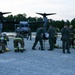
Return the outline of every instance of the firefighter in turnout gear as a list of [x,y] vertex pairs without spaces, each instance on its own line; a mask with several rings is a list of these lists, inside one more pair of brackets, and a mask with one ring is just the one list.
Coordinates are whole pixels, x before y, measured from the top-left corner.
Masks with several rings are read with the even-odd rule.
[[[13,42],[14,44],[14,46],[15,52],[19,52],[19,51],[23,52],[25,50],[24,47],[24,41],[23,36],[19,33],[17,33],[15,37]],[[19,46],[20,46],[20,47],[19,48]]]
[[0,53],[4,53],[6,49],[5,46],[5,41],[4,37],[0,32]]
[[70,25],[69,28],[71,32],[71,36],[70,43],[71,48],[74,48],[74,35],[75,33],[72,25]]
[[55,28],[55,33],[54,44],[54,48],[59,48],[59,44],[58,46],[57,41],[58,36],[57,32],[59,32],[59,29],[57,28]]
[[6,32],[3,32],[2,35],[4,37],[5,41],[4,41],[6,49],[5,50],[6,52],[10,51],[7,45],[7,43],[9,40],[8,35],[7,37]]
[[32,37],[31,28],[29,28],[27,40],[28,40],[29,37],[31,41],[32,39]]

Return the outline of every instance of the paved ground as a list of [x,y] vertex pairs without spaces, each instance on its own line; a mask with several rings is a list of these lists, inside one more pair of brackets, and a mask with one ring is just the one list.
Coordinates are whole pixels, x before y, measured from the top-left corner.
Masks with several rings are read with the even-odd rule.
[[[5,52],[7,53],[0,54],[0,75],[75,75],[75,51],[74,49],[70,49],[71,53],[72,54],[66,54],[68,53],[63,54],[62,51],[62,49],[54,49],[54,51],[48,51],[47,49],[49,48],[48,41],[45,42],[45,51],[43,51],[39,50],[39,42],[38,45],[36,47],[37,51],[36,49],[35,51],[31,49],[34,42],[34,36],[32,40],[27,40],[26,38],[24,39],[25,43],[25,49],[28,50],[23,53],[16,53],[14,52],[13,43],[13,38],[10,38],[10,41],[8,42],[8,46],[11,51],[9,52]],[[62,42],[60,40],[60,35],[57,41],[57,42],[61,47]]]

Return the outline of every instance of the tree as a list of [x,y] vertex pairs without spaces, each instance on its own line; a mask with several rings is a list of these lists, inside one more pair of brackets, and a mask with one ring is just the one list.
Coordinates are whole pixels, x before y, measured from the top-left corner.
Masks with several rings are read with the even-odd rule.
[[[39,17],[33,17],[29,16],[27,19],[27,16],[24,12],[23,14],[19,14],[12,16],[14,15],[9,15],[6,17],[4,17],[4,20],[15,21],[30,21],[35,22],[36,20],[37,23],[35,23],[31,24],[31,27],[32,31],[37,31],[35,30],[44,24],[40,23],[37,22],[38,21],[43,21],[43,18]],[[56,20],[56,21],[52,19],[49,19],[48,22],[49,22],[48,25],[52,24],[54,26],[60,29],[64,26],[65,23],[68,25],[72,24],[75,29],[75,17],[71,22],[68,20],[66,20],[66,22],[63,20],[59,21],[61,20]],[[15,25],[12,23],[8,24],[4,24],[3,27],[3,31],[14,31],[15,26],[14,28]]]
[[75,17],[71,22],[71,23],[75,29]]
[[70,25],[70,21],[68,20],[66,20],[66,24],[69,26]]
[[22,21],[26,21],[27,20],[25,12],[24,14],[18,14],[14,16],[14,20]]

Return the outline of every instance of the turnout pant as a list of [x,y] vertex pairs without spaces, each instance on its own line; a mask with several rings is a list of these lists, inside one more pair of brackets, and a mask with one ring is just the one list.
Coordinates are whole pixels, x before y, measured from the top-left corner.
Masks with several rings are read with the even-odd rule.
[[5,51],[6,50],[5,45],[4,43],[0,43],[0,47],[1,46],[3,51]]
[[15,39],[14,42],[14,47],[15,49],[19,46],[19,42],[20,44],[22,49],[24,49],[24,41],[22,40]]

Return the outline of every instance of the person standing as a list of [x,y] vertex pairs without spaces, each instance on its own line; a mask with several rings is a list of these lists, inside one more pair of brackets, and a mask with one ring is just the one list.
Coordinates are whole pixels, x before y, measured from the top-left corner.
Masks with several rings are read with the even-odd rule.
[[61,33],[62,37],[61,36],[62,44],[63,53],[65,53],[65,49],[67,49],[67,53],[70,53],[70,42],[71,32],[67,25],[64,25],[64,28],[61,29]]
[[70,25],[69,28],[71,32],[71,34],[70,45],[71,48],[74,48],[74,30],[72,25]]
[[27,41],[29,37],[31,41],[32,39],[32,35],[31,28],[29,28],[28,32]]
[[54,49],[54,45],[55,33],[55,28],[51,25],[50,24],[48,31],[47,31],[49,34],[49,49],[47,50],[53,50]]
[[42,39],[44,32],[44,27],[41,27],[37,29],[36,34],[35,41],[32,47],[33,50],[37,50],[35,48],[36,44],[37,46],[38,40],[41,46],[41,50],[45,50],[43,48],[43,43]]

